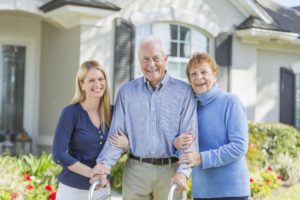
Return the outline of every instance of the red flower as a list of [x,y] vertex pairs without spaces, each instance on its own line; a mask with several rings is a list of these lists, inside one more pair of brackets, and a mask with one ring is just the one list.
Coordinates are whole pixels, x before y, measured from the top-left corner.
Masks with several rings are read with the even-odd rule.
[[260,184],[257,186],[261,187],[263,185]]
[[282,176],[278,176],[277,179],[282,180]]
[[54,200],[56,199],[56,194],[57,193],[53,192],[49,195],[49,199]]
[[11,198],[14,199],[18,197],[18,194],[16,193],[11,193]]
[[49,185],[48,185],[44,187],[46,188],[45,189],[51,192],[53,191],[52,187]]
[[268,167],[269,172],[270,171],[272,171],[274,170],[270,167]]
[[114,183],[112,179],[110,181],[110,185],[114,185],[112,184]]
[[255,181],[251,178],[250,177],[250,182],[254,182]]
[[272,181],[269,179],[267,179],[267,183],[270,183]]
[[29,190],[31,190],[35,187],[32,185],[27,185],[27,187],[25,187]]
[[26,173],[24,173],[23,176],[24,180],[29,181],[31,180],[30,175]]

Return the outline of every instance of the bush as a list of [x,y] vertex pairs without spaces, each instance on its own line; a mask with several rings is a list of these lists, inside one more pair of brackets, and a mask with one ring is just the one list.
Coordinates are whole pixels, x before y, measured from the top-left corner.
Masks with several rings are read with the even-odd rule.
[[258,148],[263,153],[265,158],[269,161],[274,160],[280,154],[284,154],[289,153],[293,159],[298,157],[298,150],[300,146],[300,136],[298,131],[294,127],[290,126],[280,123],[255,123],[251,122],[248,123],[249,133],[249,147],[253,146]]

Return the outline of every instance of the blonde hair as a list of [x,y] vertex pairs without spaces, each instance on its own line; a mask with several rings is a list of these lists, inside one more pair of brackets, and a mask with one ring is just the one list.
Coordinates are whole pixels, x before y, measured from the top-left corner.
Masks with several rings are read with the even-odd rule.
[[213,72],[214,72],[217,78],[218,74],[218,67],[215,61],[209,54],[205,53],[199,53],[197,52],[193,54],[189,60],[188,65],[187,63],[186,74],[190,83],[190,79],[189,75],[191,68],[195,66],[197,64],[201,64],[205,62],[209,64]]
[[101,128],[104,132],[105,126],[110,127],[111,122],[111,118],[110,97],[109,89],[108,85],[107,78],[105,71],[101,68],[99,63],[94,60],[90,60],[92,61],[87,61],[83,63],[82,64],[78,70],[76,77],[75,82],[76,87],[74,96],[71,102],[71,104],[81,103],[85,101],[86,97],[85,92],[81,90],[80,83],[81,82],[82,84],[89,70],[93,68],[98,70],[103,73],[105,80],[106,84],[106,88],[102,97],[99,102],[100,110],[101,124]]

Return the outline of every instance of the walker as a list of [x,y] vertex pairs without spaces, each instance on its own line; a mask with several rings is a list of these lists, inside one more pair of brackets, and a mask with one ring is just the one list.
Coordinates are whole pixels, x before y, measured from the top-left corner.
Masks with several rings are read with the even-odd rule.
[[[168,196],[168,200],[173,200],[173,195],[175,190],[176,190],[178,186],[175,182],[175,184],[173,184],[169,190]],[[181,192],[183,193],[183,197],[182,200],[187,200],[187,196],[186,191]]]
[[[88,200],[93,200],[93,196],[95,188],[99,185],[100,185],[100,180],[96,180],[90,187],[89,192]],[[174,192],[177,188],[178,186],[177,184],[173,184],[169,190],[168,196],[168,200],[173,200],[173,196]],[[110,200],[110,185],[108,181],[107,185],[108,189],[108,194],[104,197],[98,200]],[[187,196],[185,190],[183,193],[183,199],[181,200],[187,200]]]
[[[94,200],[93,196],[94,194],[94,192],[97,186],[100,185],[100,180],[95,180],[91,185],[89,191],[88,200]],[[111,191],[111,189],[110,185],[109,180],[106,185],[107,187],[107,195],[100,199],[96,199],[99,200],[110,200],[111,193],[110,189]]]

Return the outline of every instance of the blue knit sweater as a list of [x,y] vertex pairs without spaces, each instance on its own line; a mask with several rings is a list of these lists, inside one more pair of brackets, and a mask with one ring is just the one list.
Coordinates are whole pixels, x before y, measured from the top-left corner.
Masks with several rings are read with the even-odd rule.
[[220,89],[219,89],[216,84],[207,92],[197,96],[198,100],[198,106],[197,106],[199,134],[198,140],[199,144],[199,149],[202,161],[202,165],[193,168],[192,175],[192,193],[194,198],[207,198],[230,197],[240,197],[250,195],[250,182],[249,173],[245,157],[248,149],[248,128],[245,110],[242,104],[236,95],[227,93]]

